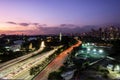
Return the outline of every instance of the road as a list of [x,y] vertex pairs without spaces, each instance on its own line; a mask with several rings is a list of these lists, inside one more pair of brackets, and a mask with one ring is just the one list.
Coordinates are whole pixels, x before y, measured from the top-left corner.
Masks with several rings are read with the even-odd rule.
[[34,80],[47,80],[49,73],[50,73],[57,70],[62,66],[64,61],[67,57],[69,54],[67,53],[69,53],[74,49],[72,48],[77,47],[83,42],[79,41],[78,42],[78,43],[70,47],[61,53],[59,53],[61,54],[57,56],[47,67],[36,76]]
[[46,58],[52,54],[57,50],[59,50],[57,49],[63,47],[61,46],[58,47],[50,51],[43,53],[40,55],[31,59],[32,60],[34,61],[32,62],[27,62],[28,65],[30,64],[30,66],[29,66],[25,65],[27,66],[26,69],[25,69],[19,74],[13,77],[13,79],[22,79],[29,80],[34,76],[29,75],[29,72],[30,68],[36,65],[38,65],[42,63]]
[[61,46],[58,47],[52,50],[45,53],[39,54],[38,56],[32,57],[28,59],[15,64],[16,65],[10,66],[10,67],[6,69],[1,72],[2,75],[1,76],[2,79],[26,79],[27,77],[27,80],[31,79],[33,76],[30,76],[29,73],[30,68],[41,63],[43,61],[49,56],[55,52],[58,48],[61,48]]
[[30,57],[33,55],[40,53],[44,48],[45,46],[44,45],[44,41],[42,41],[40,47],[37,51],[32,52],[28,54],[14,59],[4,63],[0,64],[0,71],[1,71],[9,67],[10,66],[11,66],[17,63]]

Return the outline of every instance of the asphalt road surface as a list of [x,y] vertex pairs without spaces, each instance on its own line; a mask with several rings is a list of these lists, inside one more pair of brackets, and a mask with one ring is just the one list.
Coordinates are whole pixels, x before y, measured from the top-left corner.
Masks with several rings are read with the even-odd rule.
[[35,57],[32,57],[28,59],[15,64],[16,65],[13,65],[6,69],[0,72],[2,74],[0,78],[5,79],[26,79],[27,77],[27,80],[31,78],[32,76],[29,75],[29,72],[30,68],[41,63],[43,61],[49,56],[55,52],[58,48],[59,48],[61,47],[57,47],[57,48],[52,50],[45,53],[43,53]]
[[33,55],[40,53],[45,47],[44,45],[44,41],[42,41],[40,47],[37,51],[32,52],[28,54],[14,59],[1,64],[0,65],[0,71],[1,71],[9,67],[10,66],[11,66],[17,63],[30,57]]
[[36,76],[34,80],[47,80],[48,78],[49,73],[50,73],[57,70],[62,66],[64,61],[72,50],[73,50],[74,47],[77,47],[83,42],[79,41],[78,42],[78,43],[70,47],[61,53],[59,53],[61,54],[57,56],[47,67]]

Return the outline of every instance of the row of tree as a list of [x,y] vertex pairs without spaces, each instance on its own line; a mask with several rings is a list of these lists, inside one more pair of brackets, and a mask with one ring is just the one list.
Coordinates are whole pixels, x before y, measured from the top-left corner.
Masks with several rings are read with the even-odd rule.
[[42,63],[36,66],[31,68],[30,71],[30,75],[36,75],[46,67],[52,60],[64,50],[67,48],[64,47],[60,48],[55,52],[55,53],[51,55],[42,62],[40,62]]

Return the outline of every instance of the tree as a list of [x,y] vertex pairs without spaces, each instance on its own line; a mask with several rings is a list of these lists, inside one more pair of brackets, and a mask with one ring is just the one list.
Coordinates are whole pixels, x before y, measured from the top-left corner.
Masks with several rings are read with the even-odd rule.
[[66,70],[66,67],[65,66],[61,66],[59,69],[60,74],[61,73]]
[[31,68],[30,71],[30,75],[35,75],[34,68]]
[[3,53],[8,51],[4,48],[0,46],[0,52]]
[[36,75],[40,70],[39,66],[37,66],[30,69],[30,75]]
[[51,72],[48,77],[48,80],[63,80],[63,79],[60,74],[59,72],[53,71],[55,72]]

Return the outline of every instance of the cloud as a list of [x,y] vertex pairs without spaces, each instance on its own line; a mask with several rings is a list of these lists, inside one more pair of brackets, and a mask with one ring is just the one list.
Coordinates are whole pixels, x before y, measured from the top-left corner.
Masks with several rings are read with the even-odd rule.
[[81,27],[77,25],[71,24],[64,24],[54,27],[46,27],[38,26],[37,29],[37,31],[38,29],[40,34],[41,32],[45,34],[59,34],[61,32],[66,34],[69,33],[79,33],[86,32],[91,30],[91,28],[97,29],[99,27],[97,26],[89,25]]
[[29,26],[31,24],[29,23],[18,23],[19,25],[24,26]]
[[32,24],[30,23],[24,23],[26,22],[22,23],[18,23],[10,21],[6,22],[7,23],[17,25],[24,26],[28,26]]
[[[60,24],[60,27],[66,27],[73,28],[77,27],[77,25],[71,24]],[[80,27],[79,25],[78,27]]]
[[5,23],[7,23],[16,25],[17,23],[9,21],[7,22]]
[[29,26],[30,25],[35,26],[38,27],[36,26],[46,27],[48,25],[46,24],[34,23],[26,23],[28,22],[17,23],[12,21],[9,21],[5,23],[16,25],[23,26]]
[[32,23],[32,25],[36,25],[36,26],[40,24],[38,23]]
[[[21,29],[19,30],[8,32],[11,33],[17,33],[32,34],[59,34],[60,32],[65,33],[80,33],[85,32],[91,30],[91,28],[97,29],[99,27],[97,26],[89,25],[85,26],[81,26],[72,24],[62,24],[57,26],[53,26],[49,27],[51,26],[48,27],[46,24],[34,23],[28,23],[24,22],[20,23],[17,23],[10,21],[6,23],[17,25],[21,25],[17,27],[21,27]],[[28,26],[30,27],[25,27]]]
[[59,26],[57,27],[40,27],[42,26],[38,27],[37,27],[39,31],[40,29],[40,33],[41,31],[45,34],[59,34],[60,32],[65,33],[75,33],[79,32],[80,33],[81,32],[81,28],[76,26],[77,27],[72,28],[64,26],[64,27]]
[[[0,30],[0,34],[16,34],[23,35],[21,34],[30,35],[36,35],[35,31],[33,30],[18,30],[20,31],[14,30],[11,31],[7,30]],[[37,31],[37,33],[38,33],[38,32]]]

